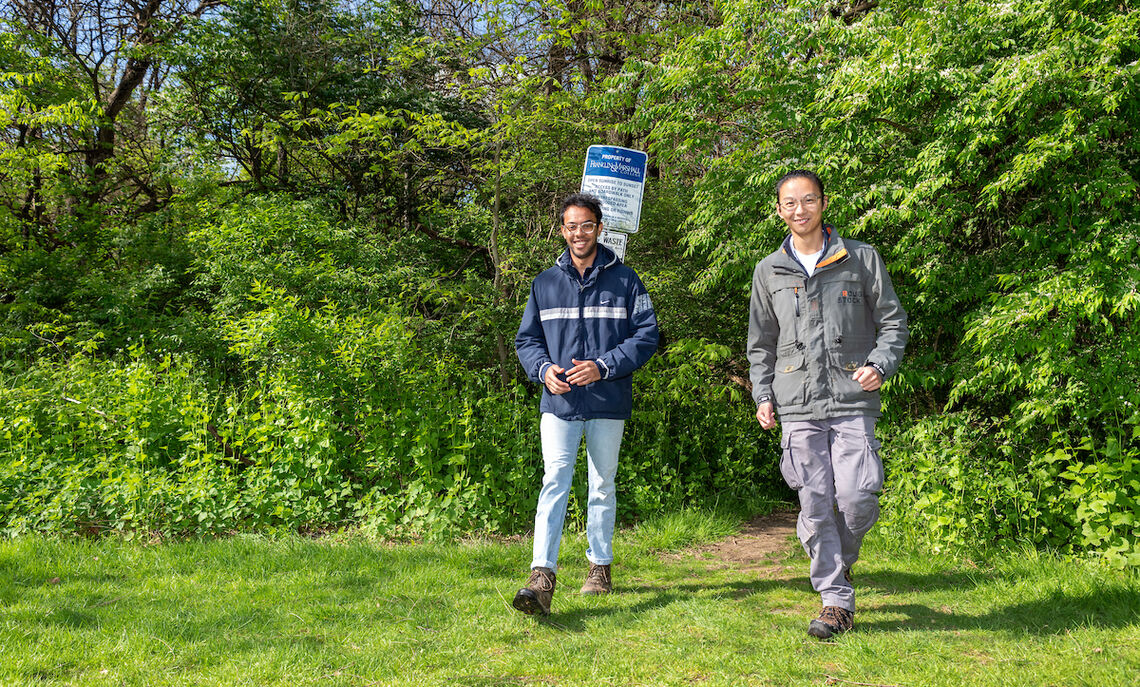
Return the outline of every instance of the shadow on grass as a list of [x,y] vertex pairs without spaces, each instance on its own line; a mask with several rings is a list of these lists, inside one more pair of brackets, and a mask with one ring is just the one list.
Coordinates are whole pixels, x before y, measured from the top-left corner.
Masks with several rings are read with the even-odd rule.
[[795,586],[811,589],[805,576],[791,579],[784,578],[733,582],[713,585],[689,584],[653,586],[646,585],[622,587],[616,591],[621,595],[631,594],[644,595],[645,598],[630,606],[624,605],[579,608],[561,612],[555,607],[552,615],[539,621],[565,631],[576,632],[586,632],[588,620],[617,615],[635,616],[674,604],[689,601],[696,595],[708,598],[724,597],[734,600],[740,600],[774,589]]
[[947,607],[935,608],[915,602],[894,603],[889,600],[890,595],[915,594],[934,591],[959,590],[965,594],[994,583],[1020,581],[1017,576],[987,571],[923,574],[914,574],[895,571],[878,571],[856,581],[856,587],[874,588],[888,596],[888,600],[867,611],[868,615],[896,615],[904,617],[896,619],[873,620],[858,623],[862,632],[893,632],[901,630],[995,630],[1034,635],[1052,635],[1083,628],[1113,629],[1140,623],[1140,589],[1112,585],[1077,593],[1068,593],[1058,590],[1042,591],[1041,598],[982,610],[978,612],[954,611]]
[[[1115,629],[1140,624],[1140,589],[1112,586],[1086,593],[1070,594],[1056,590],[1036,600],[998,606],[975,613],[932,607],[911,601],[894,604],[888,596],[958,589],[965,595],[1008,576],[982,572],[915,574],[887,571],[873,573],[856,579],[856,587],[876,589],[888,597],[862,613],[857,626],[861,633],[883,633],[905,631],[998,631],[1041,636],[1061,634],[1078,629]],[[696,595],[741,600],[775,590],[793,588],[815,596],[805,575],[777,578],[739,581],[713,585],[691,584],[622,587],[618,592],[645,596],[631,606],[583,607],[560,612],[556,609],[550,618],[539,620],[563,631],[585,632],[589,620],[616,615],[636,615],[690,600]]]
[[[191,550],[134,571],[118,559],[110,569],[89,567],[64,575],[62,587],[46,586],[45,572],[35,558],[0,560],[0,572],[12,573],[2,602],[9,606],[28,594],[30,603],[8,616],[32,626],[78,629],[136,627],[147,636],[184,644],[217,641],[237,651],[255,648],[266,641],[317,649],[326,637],[309,629],[326,625],[333,638],[355,623],[400,628],[420,642],[488,599],[514,613],[509,600],[519,586],[529,553],[523,546],[496,546],[344,547],[322,543],[290,542],[285,546],[258,541],[239,547],[184,546]],[[882,593],[873,607],[862,607],[857,623],[861,632],[982,630],[1046,636],[1084,628],[1112,629],[1140,624],[1140,591],[1135,584],[1087,584],[1078,591],[1031,590],[1034,578],[1054,587],[1059,578],[979,569],[916,573],[868,565],[866,574],[855,568],[857,590]],[[621,597],[612,603],[568,603],[575,587],[559,593],[552,618],[538,621],[564,631],[580,633],[596,618],[635,617],[692,600],[741,602],[755,613],[769,613],[765,593],[792,590],[810,607],[816,598],[806,577],[807,560],[798,557],[773,577],[739,571],[732,580],[711,579],[703,562],[667,567],[666,576],[619,586]],[[966,594],[966,610],[954,611],[922,595],[949,591]],[[1016,603],[1005,603],[993,592],[1012,582],[1021,584]],[[579,578],[584,572],[579,565],[566,580]]]
[[861,632],[931,631],[978,630],[1000,631],[1039,636],[1061,634],[1078,629],[1110,629],[1121,628],[1140,623],[1140,593],[1117,590],[1106,590],[1099,593],[1072,595],[1056,592],[1043,599],[1000,607],[975,615],[913,603],[883,604],[874,609],[874,615],[902,615],[901,619],[863,621],[858,624]]
[[75,629],[87,628],[97,626],[96,619],[90,614],[77,611],[67,608],[58,608],[43,618],[41,622],[46,626],[57,626]]

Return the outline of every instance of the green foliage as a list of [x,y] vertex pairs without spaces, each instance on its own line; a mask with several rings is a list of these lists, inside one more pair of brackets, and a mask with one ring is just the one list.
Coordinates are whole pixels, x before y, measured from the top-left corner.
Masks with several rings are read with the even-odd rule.
[[[749,274],[786,231],[772,208],[773,183],[792,167],[818,169],[831,196],[827,221],[881,249],[910,317],[911,341],[901,372],[885,386],[885,533],[914,543],[959,550],[1011,540],[1138,565],[1140,418],[1140,145],[1140,11],[1106,0],[879,3],[619,3],[504,0],[471,15],[463,4],[242,0],[197,17],[163,14],[156,33],[92,5],[83,21],[118,23],[107,66],[127,55],[153,58],[132,96],[108,109],[125,70],[93,67],[70,45],[64,14],[50,15],[55,31],[6,16],[0,30],[0,275],[0,487],[0,526],[9,531],[214,533],[258,529],[307,530],[359,525],[384,534],[432,535],[476,529],[513,532],[528,527],[539,475],[536,388],[524,385],[510,347],[530,279],[561,251],[554,214],[560,197],[577,186],[586,145],[602,142],[649,150],[651,165],[641,228],[627,256],[654,295],[664,348],[638,376],[636,410],[622,447],[623,520],[704,502],[754,504],[782,496],[774,434],[759,431],[751,414],[743,349]],[[580,493],[571,500],[570,522],[582,520]]]
[[967,551],[981,547],[994,540],[1027,540],[1027,527],[1056,543],[1066,541],[1072,527],[1056,528],[1060,523],[1057,518],[1038,524],[1043,515],[1049,519],[1049,509],[1040,500],[1039,483],[1021,469],[1008,436],[990,422],[971,414],[959,413],[927,418],[887,441],[891,449],[885,460],[888,487],[883,495],[883,517],[879,528],[887,538],[897,538],[916,545],[930,544],[935,551]]
[[19,365],[41,356],[65,357],[75,351],[73,343],[97,339],[104,341],[103,351],[125,350],[133,339],[160,341],[170,350],[213,351],[216,347],[201,326],[204,316],[192,307],[200,302],[192,294],[191,252],[184,239],[188,231],[204,220],[199,211],[210,211],[191,202],[174,204],[134,222],[109,223],[102,231],[107,250],[93,255],[88,244],[66,245],[50,250],[33,244],[0,255],[0,273],[5,276],[0,304],[0,353]]
[[[253,310],[225,328],[224,336],[245,370],[246,385],[229,392],[186,355],[167,354],[153,359],[139,346],[122,362],[94,357],[95,347],[61,364],[41,363],[11,381],[0,401],[0,528],[10,536],[31,531],[211,534],[251,530],[313,531],[356,525],[386,536],[436,536],[467,531],[516,531],[530,523],[541,474],[535,392],[517,386],[503,390],[452,359],[433,361],[416,344],[415,320],[397,313],[353,315],[330,303],[312,311],[281,289],[261,287],[252,292]],[[712,498],[725,505],[771,502],[775,475],[752,426],[734,422],[740,406],[729,397],[707,392],[702,363],[723,359],[723,346],[682,341],[654,369],[688,369],[683,376],[641,388],[639,402],[645,409],[630,423],[618,479],[622,485],[621,518],[631,520]],[[574,505],[571,522],[584,519],[582,505]],[[726,425],[747,428],[741,432],[724,432]]]
[[8,247],[24,229],[20,224],[32,212],[44,212],[44,207],[33,208],[16,192],[36,187],[50,195],[60,192],[68,186],[62,175],[67,171],[67,156],[51,143],[50,138],[54,132],[76,128],[81,129],[91,127],[99,113],[94,100],[77,85],[71,73],[61,65],[60,49],[44,37],[22,28],[0,17],[0,89],[0,109],[10,134],[0,148],[0,166],[4,171],[4,183],[0,188],[0,246]]
[[259,196],[215,213],[217,218],[194,229],[187,238],[189,251],[194,257],[194,288],[200,300],[210,303],[212,313],[225,323],[259,306],[249,297],[263,287],[278,288],[297,296],[304,305],[317,308],[326,299],[357,310],[365,310],[396,290],[399,280],[408,278],[408,269],[394,265],[397,251],[385,237],[370,235],[359,226],[343,223],[319,203],[272,196]]
[[1047,442],[1036,442],[997,421],[987,421],[967,412],[928,418],[891,440],[892,451],[887,466],[889,488],[884,497],[885,516],[881,528],[885,536],[914,544],[932,544],[936,550],[968,551],[1003,541],[1025,542],[1068,553],[1096,551],[1116,565],[1140,565],[1140,497],[1140,452],[1114,437],[1101,447],[1086,438],[1079,446],[1068,445],[1068,434],[1057,430]]
[[[723,23],[694,35],[645,70],[651,77],[637,120],[650,129],[651,152],[679,167],[700,164],[685,243],[709,265],[693,284],[701,292],[746,282],[754,261],[773,248],[785,230],[770,208],[774,181],[793,167],[819,170],[833,199],[827,217],[845,234],[871,242],[883,252],[910,317],[912,339],[901,372],[886,388],[888,460],[899,462],[885,494],[890,524],[937,546],[984,545],[1010,536],[1070,550],[1093,550],[1133,562],[1131,462],[1140,451],[1137,430],[1140,222],[1136,200],[1140,163],[1134,132],[1140,128],[1140,13],[1113,2],[915,3],[821,13],[811,3],[725,5]],[[1053,470],[1050,457],[1064,454],[1064,466]]]
[[634,417],[627,425],[619,471],[620,485],[644,513],[698,503],[748,504],[751,508],[767,501],[791,497],[780,481],[776,462],[769,457],[778,454],[777,436],[762,431],[753,421],[750,403],[742,402],[740,390],[715,383],[729,357],[728,347],[696,339],[681,339],[653,358],[644,368],[636,396]]
[[381,208],[407,213],[418,203],[419,177],[428,175],[433,164],[458,164],[443,146],[428,147],[418,140],[417,122],[440,120],[478,126],[479,114],[432,83],[442,70],[443,47],[425,40],[412,6],[402,0],[380,0],[347,6],[325,0],[244,0],[228,3],[216,17],[190,26],[170,61],[178,66],[182,87],[166,110],[193,148],[206,149],[240,167],[245,181],[259,190],[273,189],[340,202],[346,214],[354,215],[378,201]]

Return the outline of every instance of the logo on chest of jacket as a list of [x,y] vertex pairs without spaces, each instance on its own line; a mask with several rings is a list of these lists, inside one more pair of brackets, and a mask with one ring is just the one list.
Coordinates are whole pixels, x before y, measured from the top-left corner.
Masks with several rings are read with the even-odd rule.
[[864,292],[855,290],[842,290],[839,295],[837,301],[840,304],[862,304],[865,296]]

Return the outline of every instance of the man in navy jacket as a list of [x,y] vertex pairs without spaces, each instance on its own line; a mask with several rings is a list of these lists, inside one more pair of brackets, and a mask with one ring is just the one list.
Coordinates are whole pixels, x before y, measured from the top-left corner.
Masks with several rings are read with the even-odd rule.
[[575,463],[582,436],[586,437],[588,468],[587,555],[590,566],[581,594],[603,594],[612,591],[610,568],[616,508],[615,476],[624,424],[632,409],[632,372],[647,362],[656,350],[658,339],[657,321],[649,295],[636,273],[597,240],[603,227],[600,202],[592,196],[579,193],[566,197],[561,209],[562,235],[568,246],[556,262],[535,278],[516,338],[516,352],[530,380],[543,384],[540,431],[545,472],[536,512],[532,570],[526,586],[517,592],[512,605],[526,614],[549,614],[555,586],[558,552]]

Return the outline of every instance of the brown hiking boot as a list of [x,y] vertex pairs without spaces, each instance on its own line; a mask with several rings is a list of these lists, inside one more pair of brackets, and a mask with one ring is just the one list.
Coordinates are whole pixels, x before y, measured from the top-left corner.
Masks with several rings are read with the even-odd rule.
[[514,608],[528,615],[549,615],[556,582],[556,574],[548,568],[539,567],[533,569],[526,586],[517,592],[513,601]]
[[585,582],[580,591],[582,595],[592,595],[607,594],[612,592],[611,566],[609,564],[603,565],[596,565],[591,562]]
[[853,612],[837,606],[825,606],[817,619],[813,619],[810,624],[808,634],[821,639],[827,639],[833,636],[853,629]]

